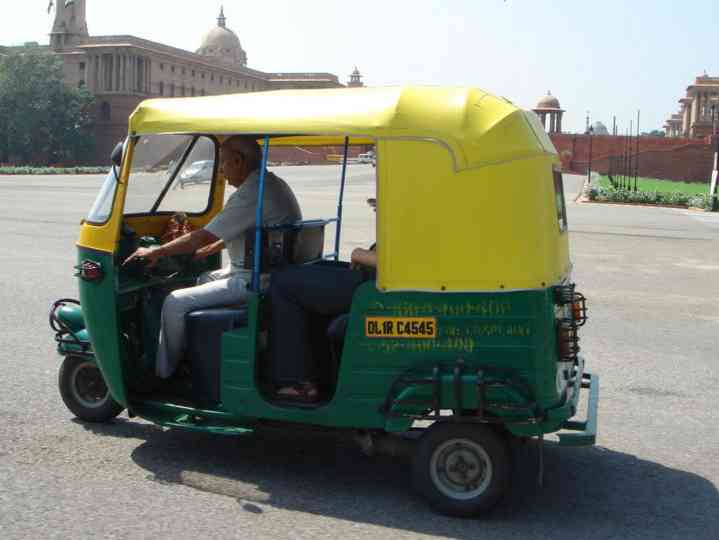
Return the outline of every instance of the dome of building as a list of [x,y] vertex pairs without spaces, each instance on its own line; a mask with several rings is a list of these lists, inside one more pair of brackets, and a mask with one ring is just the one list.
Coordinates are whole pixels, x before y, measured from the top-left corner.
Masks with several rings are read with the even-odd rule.
[[538,109],[561,109],[560,104],[558,100],[555,96],[551,95],[551,91],[548,91],[546,96],[543,96],[538,102],[535,108]]
[[211,29],[205,36],[200,47],[196,52],[205,56],[210,56],[229,63],[234,64],[247,65],[247,57],[245,52],[242,48],[238,36],[231,30],[226,27],[226,19],[224,15],[223,8],[221,8],[217,26]]
[[597,121],[592,124],[592,131],[594,135],[609,135],[608,129],[607,128],[602,122],[598,121]]

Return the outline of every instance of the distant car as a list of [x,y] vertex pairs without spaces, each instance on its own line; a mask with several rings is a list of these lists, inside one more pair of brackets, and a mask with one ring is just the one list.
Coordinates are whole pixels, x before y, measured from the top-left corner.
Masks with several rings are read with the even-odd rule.
[[376,157],[374,152],[371,151],[366,153],[362,153],[358,155],[357,160],[360,163],[371,163],[374,167],[376,164]]
[[202,160],[191,163],[190,166],[182,171],[179,176],[179,184],[182,189],[186,184],[195,183],[210,182],[212,179],[214,167],[214,160]]

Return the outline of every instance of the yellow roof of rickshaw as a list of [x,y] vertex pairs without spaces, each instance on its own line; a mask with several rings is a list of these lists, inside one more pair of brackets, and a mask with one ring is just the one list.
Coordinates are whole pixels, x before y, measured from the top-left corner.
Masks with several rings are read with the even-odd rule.
[[556,152],[551,142],[532,113],[522,110],[507,100],[477,88],[457,87],[418,87],[407,86],[302,90],[284,90],[202,97],[153,99],[143,101],[130,116],[130,135],[169,133],[177,134],[198,133],[228,134],[241,133],[273,136],[273,144],[300,145],[341,145],[345,137],[350,137],[351,144],[372,144],[379,140],[405,138],[434,140],[448,146],[452,153],[458,170],[483,164]]

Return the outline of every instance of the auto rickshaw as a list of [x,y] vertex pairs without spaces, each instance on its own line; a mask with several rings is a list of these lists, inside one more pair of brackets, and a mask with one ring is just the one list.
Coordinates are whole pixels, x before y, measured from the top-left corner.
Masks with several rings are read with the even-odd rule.
[[[392,440],[411,441],[414,485],[437,511],[456,516],[478,515],[494,506],[509,489],[511,466],[509,441],[557,434],[559,445],[592,445],[597,431],[598,377],[586,372],[577,334],[587,318],[586,300],[573,284],[562,176],[558,154],[534,114],[477,88],[403,87],[276,91],[208,97],[146,100],[130,115],[128,139],[113,152],[111,170],[82,226],[76,250],[80,301],[60,300],[53,307],[50,319],[63,360],[59,378],[60,393],[71,412],[86,422],[109,421],[123,410],[162,426],[222,434],[247,434],[265,424],[344,430],[355,435],[366,451],[381,450]],[[274,149],[286,146],[338,146],[344,148],[337,215],[280,226],[263,225],[261,194],[250,245],[253,276],[248,304],[188,314],[188,354],[200,355],[204,369],[192,363],[168,381],[153,375],[160,313],[163,297],[174,288],[192,285],[200,271],[221,267],[219,254],[202,263],[179,257],[165,260],[152,270],[120,266],[139,245],[156,245],[173,214],[184,211],[193,227],[202,227],[223,207],[224,183],[218,172],[218,146],[224,137],[236,134],[253,135],[263,145],[263,172]],[[258,276],[290,264],[340,264],[342,204],[349,146],[373,144],[376,151],[376,231],[378,262],[377,277],[356,289],[340,347],[319,331],[318,348],[331,364],[323,400],[314,405],[277,402],[267,391],[268,305]],[[214,163],[211,183],[183,190],[173,189],[186,168],[206,159]],[[336,225],[334,250],[324,250],[324,228]],[[588,402],[586,420],[574,419],[582,394]]]

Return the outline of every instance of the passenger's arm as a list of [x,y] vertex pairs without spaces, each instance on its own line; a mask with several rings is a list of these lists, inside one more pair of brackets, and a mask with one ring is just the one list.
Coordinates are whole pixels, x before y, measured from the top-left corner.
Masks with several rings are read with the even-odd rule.
[[221,251],[225,246],[224,240],[218,240],[218,241],[203,247],[197,250],[194,255],[194,260],[202,260]]
[[357,248],[353,250],[351,257],[351,267],[356,268],[360,266],[375,268],[377,267],[377,255],[376,251],[361,248]]
[[219,238],[205,229],[200,229],[184,235],[161,246],[145,248],[139,248],[122,263],[124,265],[138,258],[145,258],[148,262],[148,266],[154,266],[160,257],[192,253],[206,246],[217,242]]

